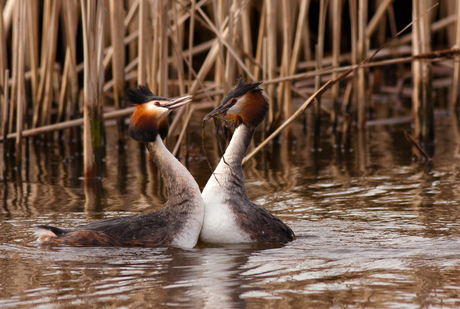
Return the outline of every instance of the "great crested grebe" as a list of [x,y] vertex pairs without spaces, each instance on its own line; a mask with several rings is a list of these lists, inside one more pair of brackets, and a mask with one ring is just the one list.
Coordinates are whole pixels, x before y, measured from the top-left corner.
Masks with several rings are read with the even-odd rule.
[[235,89],[226,95],[221,104],[203,119],[207,120],[213,117],[222,118],[229,124],[233,124],[236,128],[232,138],[223,156],[213,174],[208,181],[202,193],[205,204],[205,213],[203,225],[200,236],[200,240],[211,243],[275,242],[285,242],[293,240],[294,234],[292,230],[278,218],[262,207],[248,200],[242,168],[242,161],[256,129],[265,117],[268,111],[268,103],[264,95],[263,89],[259,86],[262,82],[252,82],[246,83],[239,79]]
[[77,228],[73,230],[66,230],[49,226],[36,226],[36,234],[40,243],[63,244],[81,246],[152,246],[169,245],[186,248],[194,247],[198,240],[202,225],[204,213],[204,204],[199,187],[195,180],[185,167],[170,153],[161,140],[166,137],[169,128],[167,116],[171,111],[190,102],[192,97],[187,96],[172,100],[167,98],[156,96],[145,86],[140,86],[135,89],[129,89],[124,97],[126,101],[135,105],[129,129],[130,138],[144,143],[164,179],[170,197],[162,209],[149,213],[97,221]]

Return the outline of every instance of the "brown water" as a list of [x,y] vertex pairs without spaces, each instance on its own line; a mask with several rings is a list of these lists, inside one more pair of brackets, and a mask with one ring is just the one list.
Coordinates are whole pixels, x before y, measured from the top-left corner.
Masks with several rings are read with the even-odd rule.
[[[311,133],[303,131],[299,123],[294,126],[292,144],[275,142],[245,168],[248,192],[251,198],[274,213],[291,226],[297,236],[296,240],[283,246],[245,245],[213,246],[202,244],[191,250],[172,248],[95,248],[49,247],[37,245],[33,233],[33,225],[48,224],[65,228],[79,226],[97,219],[127,215],[158,209],[165,198],[165,191],[154,166],[142,159],[137,143],[127,140],[126,147],[117,148],[115,127],[108,128],[108,146],[101,179],[94,182],[93,189],[85,190],[81,176],[81,155],[71,139],[27,145],[27,157],[20,179],[12,173],[10,179],[0,186],[2,201],[0,209],[0,308],[135,308],[176,306],[181,307],[234,308],[460,308],[460,139],[456,116],[450,115],[436,120],[436,145],[432,165],[427,165],[412,160],[411,147],[405,139],[403,132],[410,129],[409,124],[372,127],[353,136],[351,149],[334,148],[334,137],[326,129],[321,138],[321,151],[313,153]],[[196,115],[192,132],[187,165],[202,188],[211,173],[200,152],[200,115]],[[207,131],[207,149],[214,165],[216,160],[211,131]]]

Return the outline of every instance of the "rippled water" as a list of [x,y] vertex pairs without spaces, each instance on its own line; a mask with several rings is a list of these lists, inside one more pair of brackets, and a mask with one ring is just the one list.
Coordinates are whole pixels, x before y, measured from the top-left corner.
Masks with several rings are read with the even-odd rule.
[[[24,151],[28,155],[20,178],[12,175],[0,189],[2,204],[0,215],[0,308],[73,308],[126,307],[135,308],[177,306],[182,307],[241,308],[460,308],[460,159],[460,140],[456,115],[437,119],[435,153],[431,165],[413,161],[411,147],[405,139],[403,131],[411,129],[408,125],[370,127],[367,131],[353,133],[351,149],[334,148],[335,139],[326,129],[321,138],[321,152],[313,152],[311,133],[303,131],[299,123],[295,125],[290,145],[283,139],[271,145],[245,168],[248,192],[251,198],[274,213],[291,226],[297,236],[296,240],[285,245],[239,245],[213,246],[202,244],[191,250],[172,248],[81,248],[40,246],[35,243],[33,225],[50,224],[65,228],[82,225],[97,219],[127,215],[158,209],[167,195],[154,167],[141,156],[137,143],[127,140],[126,147],[117,147],[115,128],[109,128],[107,152],[100,180],[94,182],[92,189],[85,189],[81,177],[81,159],[78,148],[68,135],[61,141],[30,143]],[[187,165],[202,188],[211,173],[200,151],[200,115],[196,117],[190,140]],[[215,142],[209,125],[206,144],[213,165],[216,161]]]

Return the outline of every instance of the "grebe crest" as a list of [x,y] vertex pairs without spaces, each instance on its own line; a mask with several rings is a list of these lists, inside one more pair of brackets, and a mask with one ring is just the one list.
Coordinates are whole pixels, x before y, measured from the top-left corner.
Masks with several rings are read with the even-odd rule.
[[136,89],[127,89],[125,96],[125,102],[135,105],[135,110],[132,115],[129,130],[130,137],[141,142],[154,142],[158,134],[164,139],[167,136],[169,128],[168,115],[172,110],[191,102],[191,96],[186,96],[175,99],[169,99],[164,97],[156,96],[145,86],[140,85]]

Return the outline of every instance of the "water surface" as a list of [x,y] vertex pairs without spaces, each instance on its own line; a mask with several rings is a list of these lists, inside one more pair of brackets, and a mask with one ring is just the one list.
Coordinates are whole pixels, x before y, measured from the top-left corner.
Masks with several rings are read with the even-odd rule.
[[[436,144],[432,163],[427,165],[413,160],[411,146],[404,138],[404,131],[410,131],[409,124],[371,127],[361,132],[354,132],[349,149],[335,147],[335,137],[324,127],[319,151],[313,151],[311,132],[303,128],[301,122],[294,124],[291,144],[281,137],[244,168],[250,198],[278,216],[292,228],[298,237],[286,245],[200,245],[190,250],[174,248],[93,248],[51,247],[38,245],[33,235],[33,225],[48,224],[66,228],[75,227],[98,219],[122,216],[159,209],[166,198],[165,188],[154,166],[144,158],[138,144],[127,139],[124,146],[118,146],[115,127],[108,127],[107,155],[101,167],[101,177],[86,189],[81,178],[81,150],[69,131],[61,139],[31,141],[23,149],[27,157],[19,177],[13,172],[0,188],[2,203],[0,214],[0,307],[5,308],[135,308],[176,306],[180,307],[235,308],[456,308],[460,307],[460,218],[459,203],[460,141],[456,115],[436,119]],[[211,173],[200,149],[200,117],[198,113],[190,129],[189,144],[181,150],[182,162],[187,152],[186,164],[202,188]],[[215,166],[218,154],[213,131],[208,125],[206,145],[211,163]]]

